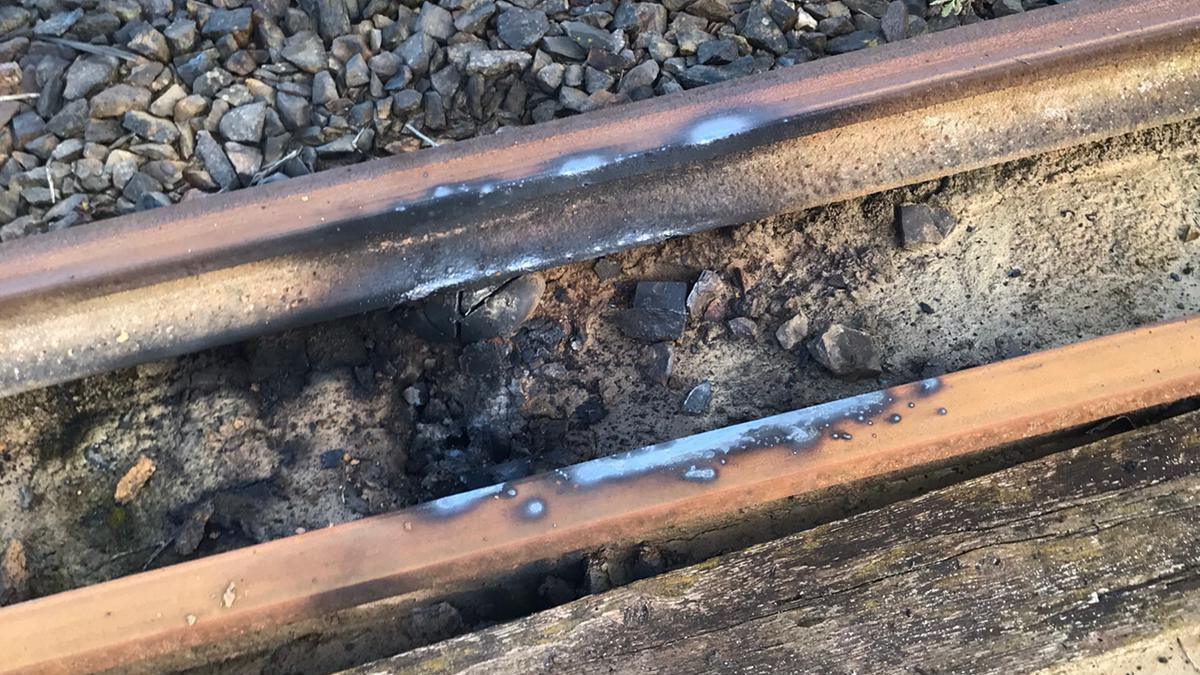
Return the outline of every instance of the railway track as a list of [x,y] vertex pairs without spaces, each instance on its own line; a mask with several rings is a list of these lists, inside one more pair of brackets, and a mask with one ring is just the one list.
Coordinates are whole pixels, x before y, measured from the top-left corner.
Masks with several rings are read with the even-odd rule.
[[0,248],[0,343],[7,345],[0,394],[8,394],[426,296],[437,290],[598,256],[676,236],[796,210],[1196,116],[1193,61],[1200,20],[1191,1],[1099,1],[1060,6],[788,69],[411,155],[356,166],[16,242]]
[[[1096,0],[1071,3],[552,123],[195,201],[0,245],[0,395],[11,395],[277,331],[427,297],[440,290],[576,262],[671,238],[837,201],[1200,116],[1200,0]],[[386,623],[391,631],[441,603],[486,596],[568,565],[605,544],[715,538],[773,518],[797,498],[820,499],[850,486],[964,462],[1018,444],[1036,444],[1111,419],[1176,404],[1200,392],[1200,328],[1187,318],[858,395],[487,486],[411,507],[0,608],[0,672],[147,672],[244,666],[308,636],[339,645]]]

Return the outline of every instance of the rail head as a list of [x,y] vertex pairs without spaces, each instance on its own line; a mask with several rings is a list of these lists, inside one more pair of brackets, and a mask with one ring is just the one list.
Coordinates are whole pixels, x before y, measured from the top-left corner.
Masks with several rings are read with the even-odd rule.
[[1091,0],[1069,3],[733,81],[389,159],[383,159],[0,245],[0,396],[423,297],[435,291],[595,257],[672,237],[797,210],[1200,115],[1200,0]]

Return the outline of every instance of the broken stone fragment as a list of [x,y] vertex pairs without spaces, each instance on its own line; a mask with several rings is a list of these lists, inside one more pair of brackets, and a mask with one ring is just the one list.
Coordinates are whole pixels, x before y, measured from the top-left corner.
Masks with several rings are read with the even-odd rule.
[[415,331],[427,339],[443,342],[458,342],[467,344],[498,337],[510,338],[535,311],[545,290],[545,283],[540,274],[529,274],[514,279],[504,284],[483,286],[468,290],[452,289],[438,293],[423,302],[419,308],[408,313],[408,319]]
[[803,313],[799,313],[794,316],[782,324],[776,331],[775,336],[782,348],[789,351],[806,339],[809,331],[809,322],[807,317]]
[[511,337],[518,329],[535,311],[545,290],[545,282],[539,274],[530,274],[514,279],[472,307],[467,308],[461,323],[459,339],[465,344],[495,337]]
[[677,340],[682,337],[686,323],[686,299],[688,291],[686,282],[639,282],[635,290],[633,308],[621,311],[616,318],[617,324],[622,333],[632,338],[649,343]]
[[733,336],[740,339],[751,340],[757,339],[758,332],[756,323],[751,318],[745,317],[736,317],[731,319],[726,323]]
[[215,510],[213,502],[206,500],[197,506],[188,516],[175,537],[174,550],[177,555],[185,556],[193,554],[202,540],[208,522]]
[[903,246],[907,249],[914,249],[934,245],[940,242],[953,231],[958,222],[946,209],[920,204],[904,204],[898,208],[898,222]]
[[710,381],[704,381],[691,389],[685,398],[682,405],[684,412],[690,415],[702,415],[708,410],[713,394],[713,388]]
[[129,504],[149,480],[156,470],[156,465],[152,460],[142,454],[135,463],[118,482],[114,495],[114,500],[119,505]]
[[668,342],[652,344],[647,348],[643,359],[644,373],[649,380],[657,384],[666,385],[671,377],[673,369],[674,346]]
[[833,324],[813,342],[809,344],[809,350],[815,360],[836,375],[844,377],[859,377],[876,375],[882,372],[881,359],[872,336],[841,324]]

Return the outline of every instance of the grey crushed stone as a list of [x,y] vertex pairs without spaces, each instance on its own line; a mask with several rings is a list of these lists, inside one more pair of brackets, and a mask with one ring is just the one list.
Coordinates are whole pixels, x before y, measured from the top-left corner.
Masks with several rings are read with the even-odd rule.
[[[710,84],[1043,5],[1042,0],[984,0],[963,16],[943,17],[924,0],[696,0],[568,2],[564,0],[520,1],[405,0],[400,3],[315,0],[218,3],[214,6],[158,0],[102,0],[86,3],[47,2],[0,6],[0,92],[38,92],[40,99],[0,104],[0,194],[21,187],[12,178],[47,168],[60,179],[61,198],[84,193],[91,207],[69,219],[48,217],[43,205],[26,199],[0,213],[2,224],[29,215],[8,237],[124,214],[167,199],[173,203],[206,192],[239,188],[264,166],[272,170],[257,180],[281,180],[379,156],[415,151],[427,145],[410,128],[440,144]],[[150,161],[177,161],[179,178],[130,200],[122,191],[137,168]],[[92,44],[100,55],[45,41],[48,36]]]

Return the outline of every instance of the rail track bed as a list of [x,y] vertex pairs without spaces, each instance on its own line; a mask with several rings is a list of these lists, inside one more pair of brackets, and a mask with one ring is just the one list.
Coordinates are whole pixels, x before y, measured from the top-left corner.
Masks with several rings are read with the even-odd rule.
[[[320,174],[28,238],[0,247],[0,440],[0,599],[1,671],[329,672],[358,666],[362,672],[569,670],[752,671],[763,663],[822,666],[826,646],[884,626],[897,637],[851,653],[848,669],[996,670],[1182,664],[1196,658],[1190,452],[1200,368],[1195,362],[1200,186],[1190,5],[1178,16],[1152,1],[1096,3],[1098,15],[1145,7],[1144,46],[1115,53],[1083,27],[1063,46],[991,64],[945,65],[944,80],[903,71],[939,45],[958,55],[954,30],[889,46],[894,62],[862,52],[802,71],[824,83],[882,68],[918,88],[853,107],[849,90],[820,94],[845,109],[829,117],[787,114],[702,143],[669,144],[634,161],[588,161],[568,175],[513,164],[483,166],[461,191],[435,192],[434,182],[465,177],[481,156],[504,162],[539,148],[566,162],[679,102],[735,101],[761,82],[805,91],[801,75],[714,85],[711,98],[660,98],[488,138]],[[996,22],[1044,29],[1076,9],[1059,6]],[[849,169],[821,160],[791,174],[808,150],[848,148]],[[261,227],[242,242],[220,215],[261,212]],[[965,620],[950,602],[1011,604],[1014,611]],[[1030,49],[996,29],[971,26],[991,49]],[[1041,99],[1035,121],[1003,112],[1005,102]],[[478,181],[504,172],[513,182],[495,201]],[[395,178],[433,171],[423,197]],[[1144,519],[1163,533],[1125,539]],[[987,642],[1001,630],[1022,630],[1023,640]],[[316,209],[281,207],[305,193]],[[1112,76],[1083,96],[1098,71]],[[946,146],[919,145],[933,132]]]

